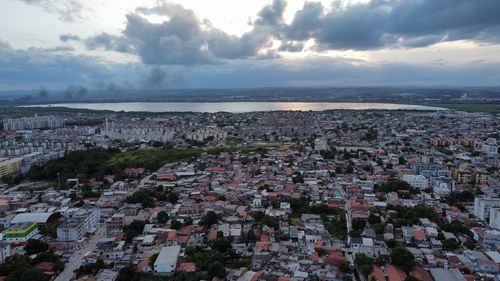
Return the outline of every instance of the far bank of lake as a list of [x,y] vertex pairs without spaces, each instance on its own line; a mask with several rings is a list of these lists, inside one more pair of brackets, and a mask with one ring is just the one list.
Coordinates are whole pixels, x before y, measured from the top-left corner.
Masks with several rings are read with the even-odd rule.
[[132,112],[206,112],[210,113],[219,112],[229,112],[236,113],[265,111],[313,111],[336,110],[411,110],[434,111],[446,110],[448,108],[427,106],[402,104],[380,103],[334,103],[330,102],[326,103],[306,102],[120,102],[116,103],[64,103],[52,104],[30,105],[25,107],[63,107],[77,109],[106,110]]

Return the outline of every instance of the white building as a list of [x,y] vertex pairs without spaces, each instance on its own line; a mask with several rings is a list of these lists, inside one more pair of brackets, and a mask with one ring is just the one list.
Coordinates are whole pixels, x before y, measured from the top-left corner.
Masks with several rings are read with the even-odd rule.
[[498,153],[498,147],[496,139],[492,138],[488,138],[486,142],[487,143],[479,143],[478,145],[481,151],[482,152],[486,154],[494,154]]
[[73,218],[83,220],[84,228],[84,232],[91,232],[91,231],[99,222],[101,218],[101,215],[100,208],[94,208],[92,209],[81,209],[73,215]]
[[228,134],[226,130],[215,126],[207,126],[207,127],[199,129],[193,132],[190,132],[186,133],[186,139],[190,140],[199,141],[203,141],[208,138],[212,138],[216,140],[222,140],[226,139]]
[[117,280],[118,276],[119,273],[110,269],[105,269],[100,271],[99,271],[95,278],[96,281],[113,281]]
[[101,208],[93,208],[89,209],[81,208],[74,208],[64,207],[59,210],[61,214],[65,219],[78,220],[83,221],[84,225],[84,231],[87,232],[91,231],[91,229],[97,225],[101,218]]
[[488,230],[484,232],[484,236],[483,241],[485,244],[493,245],[496,247],[500,247],[500,231],[496,230]]
[[154,273],[165,274],[171,273],[175,271],[178,259],[180,252],[180,246],[167,246],[162,248],[154,264]]
[[429,187],[429,183],[426,177],[422,175],[405,175],[402,177],[403,181],[404,181],[411,185],[413,188],[420,189],[426,189]]
[[70,222],[66,222],[62,224],[57,227],[57,240],[60,241],[77,241],[83,238],[83,237],[85,233],[84,228],[84,224],[82,220],[77,220]]
[[105,127],[101,132],[102,136],[112,139],[117,139],[129,142],[142,141],[157,141],[166,142],[172,140],[174,137],[176,132],[173,128],[160,124],[152,120],[134,121],[126,123],[121,123],[109,122],[106,118],[106,123]]
[[6,259],[7,258],[11,256],[11,248],[9,243],[1,243],[0,246],[0,263],[4,263]]
[[486,220],[490,215],[490,209],[493,208],[500,207],[500,198],[496,197],[493,198],[489,197],[482,196],[480,197],[476,197],[474,201],[474,215],[478,218],[482,220]]
[[489,223],[492,228],[499,229],[500,231],[500,208],[498,207],[491,207],[490,210]]
[[29,130],[33,129],[50,128],[56,128],[64,126],[64,119],[59,118],[55,116],[39,116],[35,115],[30,117],[12,118],[7,118],[3,120],[3,126],[4,130],[9,131],[23,130],[27,129]]

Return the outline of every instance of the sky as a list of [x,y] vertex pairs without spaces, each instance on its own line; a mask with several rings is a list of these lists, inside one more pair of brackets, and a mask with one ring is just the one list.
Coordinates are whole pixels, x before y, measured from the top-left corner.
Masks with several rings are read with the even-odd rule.
[[361,86],[500,86],[500,0],[328,0],[318,1],[278,0],[41,0],[0,0],[0,91],[40,89],[62,89],[80,87],[92,89],[120,88],[129,89],[292,87]]

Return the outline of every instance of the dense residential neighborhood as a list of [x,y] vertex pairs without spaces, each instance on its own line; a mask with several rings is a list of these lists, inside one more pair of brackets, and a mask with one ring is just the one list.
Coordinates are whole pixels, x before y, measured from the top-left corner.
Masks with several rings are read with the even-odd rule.
[[2,231],[0,247],[0,280],[193,280],[268,281],[337,280],[382,281],[500,280],[500,115],[454,111],[430,111],[340,110],[336,111],[290,111],[235,113],[191,113],[57,112],[44,116],[5,117],[0,135],[0,227]]

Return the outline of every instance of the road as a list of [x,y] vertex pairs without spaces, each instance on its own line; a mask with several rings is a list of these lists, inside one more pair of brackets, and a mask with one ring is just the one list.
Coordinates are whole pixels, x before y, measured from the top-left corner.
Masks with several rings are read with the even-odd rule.
[[84,254],[95,249],[99,239],[103,236],[105,228],[104,226],[100,226],[96,231],[96,232],[87,242],[83,248],[77,251],[72,255],[65,268],[64,271],[59,274],[55,280],[56,281],[68,281],[74,279],[74,271],[80,267],[82,263],[82,259]]

